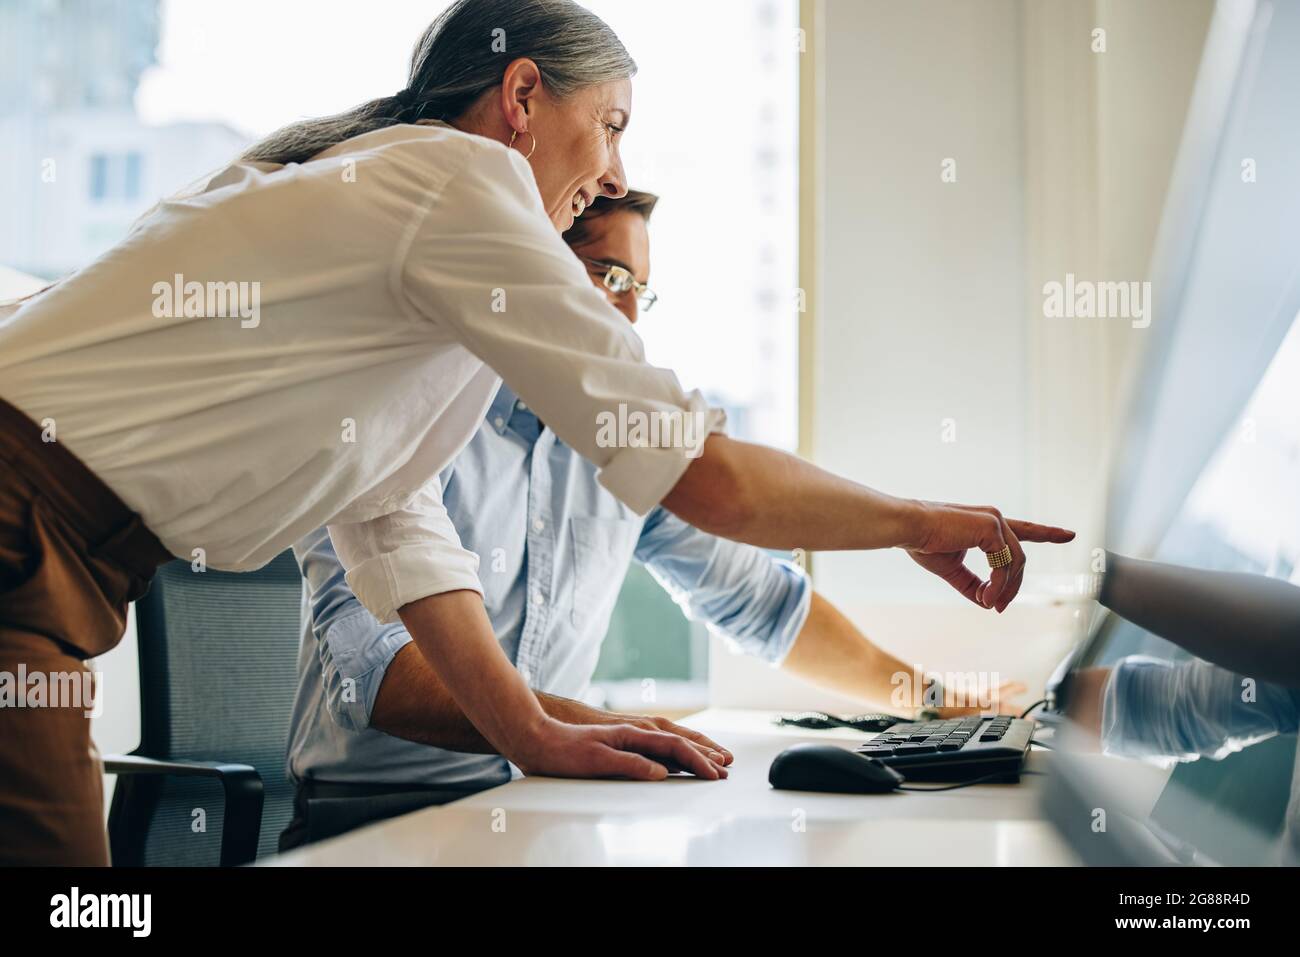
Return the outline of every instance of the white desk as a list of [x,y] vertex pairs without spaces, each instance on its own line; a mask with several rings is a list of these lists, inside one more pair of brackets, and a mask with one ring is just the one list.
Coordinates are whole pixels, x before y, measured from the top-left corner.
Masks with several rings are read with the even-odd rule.
[[[988,784],[933,794],[836,795],[772,790],[767,781],[768,766],[779,751],[801,740],[835,741],[849,747],[864,736],[844,731],[813,732],[772,726],[772,713],[710,709],[681,722],[709,735],[737,756],[727,781],[709,782],[679,776],[655,783],[526,778],[445,806],[422,810],[265,861],[280,866],[557,865],[1058,865],[1078,862],[1038,811],[1039,776],[1025,775],[1019,785]],[[1029,769],[1042,769],[1051,756],[1037,750],[1028,758]]]

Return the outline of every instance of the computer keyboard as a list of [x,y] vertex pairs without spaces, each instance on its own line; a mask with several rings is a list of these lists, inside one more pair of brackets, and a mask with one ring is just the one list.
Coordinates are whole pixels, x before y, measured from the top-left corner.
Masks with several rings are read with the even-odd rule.
[[879,734],[856,750],[859,754],[878,759],[903,775],[909,781],[960,782],[993,775],[1008,782],[1018,781],[1021,766],[1036,724],[1033,720],[996,716],[900,723]]

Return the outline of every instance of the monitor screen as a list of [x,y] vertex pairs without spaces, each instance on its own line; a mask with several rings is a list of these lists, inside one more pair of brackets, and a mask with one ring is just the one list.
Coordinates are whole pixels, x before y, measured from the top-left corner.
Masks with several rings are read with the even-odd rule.
[[[1152,558],[1172,564],[1269,576],[1300,585],[1300,321],[1296,319],[1235,426],[1224,435]],[[1250,865],[1288,859],[1293,852],[1288,826],[1294,790],[1297,736],[1292,732],[1264,738],[1248,729],[1234,734],[1225,720],[1223,748],[1213,755],[1177,764],[1150,815],[1149,823],[1217,863]],[[1115,615],[1109,615],[1089,645],[1078,666],[1114,666],[1127,656],[1142,655],[1184,664],[1192,659],[1183,649]],[[1216,702],[1200,702],[1200,707],[1220,721]],[[1188,715],[1174,715],[1174,720],[1187,721]],[[1300,699],[1300,689],[1289,693]]]
[[[1115,552],[1173,565],[1265,576],[1300,586],[1300,267],[1300,196],[1292,186],[1300,172],[1300,103],[1293,94],[1300,76],[1300,5],[1224,1],[1216,9],[1152,268],[1171,310],[1162,318],[1141,368],[1114,468],[1106,546]],[[1138,817],[1143,828],[1180,852],[1227,864],[1300,863],[1300,796],[1295,732],[1300,690],[1257,676],[1234,675],[1113,614],[1105,614],[1070,668],[1109,667],[1112,677],[1140,671],[1172,679],[1133,682],[1127,703],[1119,679],[1108,682],[1105,744],[1111,754],[1163,763],[1173,769],[1158,796]],[[1063,790],[1089,810],[1136,789],[1137,776],[1115,761],[1109,793],[1093,781],[1087,758],[1062,759]],[[1282,178],[1252,193],[1238,171],[1242,157],[1267,156]],[[1254,681],[1260,690],[1247,700],[1242,689]],[[1075,845],[1096,847],[1086,836]]]
[[[1295,319],[1234,427],[1225,433],[1153,555],[1152,560],[1207,569],[1260,574],[1300,584],[1300,320]],[[1188,656],[1175,645],[1114,616],[1108,616],[1080,662],[1084,665],[1110,665],[1126,655],[1143,654],[1182,660]]]

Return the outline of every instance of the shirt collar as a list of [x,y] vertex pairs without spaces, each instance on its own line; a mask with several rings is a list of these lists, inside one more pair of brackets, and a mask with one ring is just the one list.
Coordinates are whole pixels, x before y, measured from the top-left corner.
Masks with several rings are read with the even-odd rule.
[[487,424],[499,434],[503,434],[510,426],[512,418],[516,416],[526,417],[530,423],[536,420],[536,416],[531,409],[524,406],[515,393],[503,382],[499,387],[496,396],[490,406],[486,418]]

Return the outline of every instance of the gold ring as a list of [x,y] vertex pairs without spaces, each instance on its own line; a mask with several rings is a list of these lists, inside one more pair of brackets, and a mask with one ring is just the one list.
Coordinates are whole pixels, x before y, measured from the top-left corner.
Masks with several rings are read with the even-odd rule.
[[1013,560],[1011,550],[1009,546],[1005,546],[997,552],[991,552],[985,553],[991,569],[1002,568],[1011,565]]

